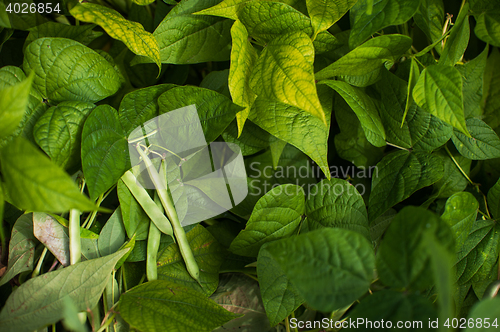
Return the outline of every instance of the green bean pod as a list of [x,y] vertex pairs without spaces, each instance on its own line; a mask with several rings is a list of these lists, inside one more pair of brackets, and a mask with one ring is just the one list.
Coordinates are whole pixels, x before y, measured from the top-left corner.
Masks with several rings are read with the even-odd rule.
[[169,221],[165,216],[162,211],[158,208],[145,189],[137,185],[136,178],[133,173],[129,170],[122,176],[122,180],[128,188],[134,197],[138,202],[149,217],[160,231],[164,233],[173,237],[174,235],[172,227]]
[[185,262],[188,273],[197,281],[199,282],[200,271],[188,242],[186,234],[179,221],[176,210],[168,191],[168,187],[166,175],[166,167],[165,160],[162,160],[162,164],[160,170],[162,176],[159,175],[151,161],[144,151],[140,147],[138,143],[137,150],[141,156],[144,162],[149,175],[157,191],[159,197],[168,217],[171,222],[174,234],[179,247],[180,252]]
[[157,279],[157,255],[160,244],[161,233],[154,223],[152,221],[150,224],[148,238],[147,247],[146,270],[146,274],[149,281]]

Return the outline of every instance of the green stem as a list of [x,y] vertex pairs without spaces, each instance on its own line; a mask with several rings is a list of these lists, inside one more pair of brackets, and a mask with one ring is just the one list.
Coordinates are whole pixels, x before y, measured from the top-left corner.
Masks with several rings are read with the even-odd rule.
[[95,332],[101,332],[105,330],[110,325],[114,319],[116,315],[116,313],[113,313],[109,319]]
[[406,148],[400,146],[387,142],[386,143],[387,145],[395,147],[399,149],[405,150],[409,152],[410,152],[410,150]]
[[69,228],[70,255],[70,264],[72,265],[80,262],[81,258],[81,250],[80,227],[80,211],[75,209],[70,210],[68,229]]
[[137,150],[144,162],[149,175],[155,187],[162,204],[172,225],[173,231],[178,244],[181,255],[185,261],[187,270],[192,277],[199,282],[199,269],[191,249],[185,232],[181,225],[174,205],[168,191],[168,186],[166,178],[166,165],[164,159],[162,162],[162,172],[164,176],[161,178],[147,155],[138,144],[137,146]]
[[476,186],[478,185],[472,181],[466,173],[461,167],[452,154],[446,145],[445,144],[445,149],[447,153],[464,177],[468,180],[471,185]]
[[32,278],[33,278],[39,275],[41,270],[41,267],[43,263],[43,261],[48,250],[46,246],[43,250],[39,259],[36,267],[32,274]]
[[[291,316],[290,314],[291,318],[295,318],[295,311],[292,311]],[[293,332],[298,332],[298,330],[297,325],[294,329],[293,327]]]

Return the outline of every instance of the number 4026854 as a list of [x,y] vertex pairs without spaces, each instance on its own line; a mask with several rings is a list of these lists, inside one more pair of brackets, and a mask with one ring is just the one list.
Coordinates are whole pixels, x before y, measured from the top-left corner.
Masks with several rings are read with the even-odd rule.
[[9,3],[6,8],[6,12],[10,13],[23,14],[34,14],[36,13],[41,14],[60,13],[61,11],[59,7],[59,3],[54,4],[55,6],[51,3]]

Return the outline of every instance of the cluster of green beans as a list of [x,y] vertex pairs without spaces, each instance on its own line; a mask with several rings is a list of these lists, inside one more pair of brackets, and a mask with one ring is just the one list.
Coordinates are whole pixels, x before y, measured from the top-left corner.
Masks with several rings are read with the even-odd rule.
[[[174,205],[168,189],[166,173],[166,163],[164,158],[162,160],[159,174],[147,155],[138,142],[136,147],[145,165],[150,178],[156,189],[157,200],[159,199],[159,205],[155,204],[146,190],[138,185],[136,177],[129,170],[124,174],[122,179],[132,194],[153,222],[150,226],[149,231],[147,253],[147,274],[148,280],[153,280],[157,278],[156,265],[156,258],[160,241],[160,231],[166,234],[171,235],[178,244],[181,255],[183,258],[188,272],[192,278],[199,282],[200,271],[191,249],[185,232],[181,225]],[[162,205],[167,215],[166,218],[161,208]]]

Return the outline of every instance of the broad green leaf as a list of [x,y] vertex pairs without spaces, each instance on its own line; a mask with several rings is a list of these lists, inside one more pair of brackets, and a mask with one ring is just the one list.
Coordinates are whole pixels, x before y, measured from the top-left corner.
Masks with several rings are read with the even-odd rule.
[[115,211],[107,221],[99,234],[98,245],[99,252],[101,257],[113,254],[115,252],[125,243],[125,239],[126,233],[123,223],[120,206]]
[[413,90],[413,97],[416,103],[425,110],[451,125],[459,130],[469,137],[471,136],[467,130],[464,114],[463,106],[462,83],[462,78],[459,72],[453,67],[438,65],[432,65],[425,68],[421,74]]
[[79,189],[69,175],[50,161],[46,156],[25,139],[20,137],[16,138],[0,151],[1,167],[2,174],[5,181],[5,188],[13,204],[17,207],[25,210],[45,212],[66,212],[72,209],[77,209],[81,211],[91,211],[98,208],[87,198],[81,194]]
[[310,39],[307,35],[302,32],[296,32],[279,36],[271,41],[260,55],[255,64],[250,79],[250,87],[259,97],[267,99],[274,99],[278,101],[301,109],[319,118],[326,125],[326,116],[319,99],[315,84],[313,71],[314,53],[314,48]]
[[471,230],[473,224],[476,220],[479,204],[472,194],[467,192],[458,192],[447,199],[444,212],[441,217],[450,227],[455,236],[457,250],[461,249],[467,238]]
[[497,48],[493,48],[487,60],[486,67],[483,78],[483,96],[481,104],[484,114],[484,120],[488,125],[494,129],[497,129],[500,125],[500,118],[498,115],[497,111],[500,106],[500,72],[496,70],[500,65],[500,52]]
[[[32,88],[28,99],[28,103],[25,110],[23,118],[16,129],[12,134],[12,135],[4,139],[0,139],[0,146],[5,146],[14,136],[22,135],[29,140],[34,143],[33,132],[33,128],[37,120],[49,106],[44,102],[43,98],[36,89]],[[8,88],[21,82],[27,78],[23,71],[19,67],[9,66],[0,68],[0,89]]]
[[370,238],[368,219],[365,205],[362,197],[354,186],[346,180],[334,178],[330,180],[322,180],[317,186],[310,190],[306,203],[306,214],[308,218],[308,225],[310,230],[326,227],[341,228],[355,231],[363,235],[368,239]]
[[78,312],[93,308],[98,302],[114,267],[116,263],[127,251],[121,251],[107,257],[86,261],[58,270],[46,273],[23,283],[8,299],[0,314],[0,325],[3,331],[32,331],[57,322],[63,318],[64,299],[67,295],[76,306]]
[[494,219],[500,219],[500,180],[496,182],[494,186],[489,189],[487,196],[488,207]]
[[480,160],[498,158],[500,157],[500,139],[496,133],[486,123],[479,119],[475,118],[470,118],[466,120],[468,132],[472,135],[468,137],[461,132],[455,129],[452,138],[452,140],[455,146],[460,153],[467,158],[474,160]]
[[273,258],[271,254],[264,247],[259,252],[257,262],[257,272],[259,279],[260,292],[262,297],[262,301],[269,319],[271,326],[275,326],[282,321],[299,307],[304,301],[298,290],[288,278],[277,262]]
[[186,233],[187,238],[195,259],[200,269],[199,283],[191,277],[187,270],[178,246],[176,243],[170,245],[158,253],[157,264],[158,280],[166,280],[176,284],[184,286],[209,296],[216,290],[219,282],[219,270],[224,258],[225,250],[210,233],[210,232],[200,225],[196,225],[193,229]]
[[499,244],[500,236],[500,228],[496,222],[492,220],[483,220],[479,219],[473,225],[472,230],[467,238],[465,243],[461,249],[457,253],[457,264],[456,264],[458,284],[463,285],[472,282],[474,284],[483,281],[489,281],[492,272],[496,274],[498,257],[500,248]]
[[[237,21],[239,12],[243,7],[252,3],[252,0],[224,0],[215,5],[195,13],[195,14],[200,15],[211,15],[229,18]],[[291,6],[295,5],[299,1],[295,0],[282,0],[278,2],[287,4]],[[262,0],[265,1],[271,1],[269,0]]]
[[137,286],[122,294],[119,303],[120,314],[131,327],[139,330],[151,332],[172,331],[186,332],[191,331],[209,331],[239,316],[226,310],[208,298],[202,293],[166,280],[155,280]]
[[257,257],[259,251],[263,244],[289,236],[296,233],[302,219],[305,209],[304,203],[305,199],[304,193],[302,187],[290,184],[278,186],[269,191],[260,199],[255,206],[251,216],[246,225],[245,229],[241,231],[231,244],[229,250],[241,256],[246,256]]
[[372,191],[370,195],[368,211],[369,220],[374,220],[391,207],[409,197],[416,191],[427,186],[431,185],[440,179],[443,175],[443,163],[440,157],[424,152],[419,152],[397,151],[387,155],[376,165],[377,175],[372,177]]
[[171,89],[161,95],[158,100],[159,109],[161,114],[186,106],[195,104],[197,110],[205,137],[207,143],[214,141],[234,119],[236,114],[241,108],[235,104],[227,97],[214,91],[202,88],[190,86],[184,86]]
[[70,263],[70,250],[69,237],[64,227],[54,218],[48,214],[41,212],[33,212],[33,234],[57,259],[63,266],[68,266]]
[[483,76],[485,76],[485,69],[489,46],[487,46],[477,57],[463,65],[457,65],[455,68],[461,73],[463,80],[463,88],[462,86],[464,105],[464,114],[466,119],[473,117],[482,117],[481,100],[483,93]]
[[147,238],[149,229],[150,219],[128,189],[121,179],[117,183],[117,192],[121,210],[123,223],[129,239],[136,234],[136,240],[141,241]]
[[254,331],[269,331],[271,328],[270,322],[267,316],[261,297],[260,282],[248,277],[242,273],[232,273],[221,276],[220,284],[216,292],[210,298],[227,310],[235,314],[240,314],[240,317],[234,319],[229,322],[224,324],[212,332],[221,332],[245,330],[250,329]]
[[118,115],[115,109],[108,105],[100,105],[94,109],[85,122],[82,133],[82,144],[81,148],[82,166],[91,199],[95,199],[114,185],[124,172],[130,169],[130,159],[128,153],[128,142],[123,129],[120,123]]
[[281,154],[282,154],[285,147],[288,143],[279,139],[277,139],[271,142],[270,141],[269,147],[271,152],[273,163],[273,168],[276,169],[278,165]]
[[239,137],[237,137],[239,129],[236,122],[231,123],[222,134],[224,141],[237,144],[241,150],[242,156],[249,156],[261,151],[270,146],[271,143],[277,141],[278,139],[249,120],[245,122],[245,126]]
[[336,153],[343,159],[351,162],[358,167],[368,167],[377,163],[383,157],[383,147],[375,147],[367,140],[360,122],[348,104],[341,98],[336,98],[334,106],[335,112],[335,117],[341,132],[335,136],[334,140]]
[[319,165],[325,175],[329,178],[328,164],[326,156],[327,152],[328,129],[320,119],[295,107],[274,101],[257,98],[252,107],[250,115],[250,120],[266,131],[280,139],[296,147],[309,156]]
[[[360,301],[349,315],[350,319],[354,321],[361,319],[372,322],[379,322],[384,321],[384,326],[388,326],[391,322],[394,329],[399,322],[412,322],[407,324],[413,328],[406,328],[410,330],[431,331],[436,329],[431,329],[428,325],[430,321],[434,321],[438,318],[437,313],[430,300],[421,295],[398,292],[393,289],[387,289],[378,291]],[[363,326],[363,331],[367,331],[373,332],[381,330],[381,328],[375,328],[373,324],[368,324],[359,326]]]
[[386,61],[394,62],[411,47],[412,41],[408,36],[394,34],[392,35],[384,35],[373,38],[364,43],[342,57],[330,65],[316,73],[316,80],[321,80],[331,78],[335,76],[346,75],[355,75],[359,76],[371,73],[383,66]]
[[442,52],[439,60],[439,64],[442,65],[454,66],[463,56],[469,42],[470,33],[470,29],[468,13],[469,6],[466,2],[464,6],[463,6],[446,42],[445,46]]
[[191,15],[192,13],[209,7],[219,2],[218,0],[202,1],[189,1],[183,0],[171,10],[158,26],[153,34],[159,44],[162,63],[183,64],[200,63],[210,61],[225,61],[229,59],[231,44],[230,28],[233,22],[231,20],[201,15]]
[[109,36],[122,42],[135,54],[148,57],[156,63],[161,71],[160,49],[157,41],[153,35],[145,30],[141,24],[125,19],[123,16],[113,9],[103,6],[91,3],[80,3],[70,9],[70,13],[77,19],[85,22],[94,23],[102,27],[106,31]]
[[31,85],[33,81],[34,75],[30,75],[28,78],[21,82],[6,88],[0,89],[0,139],[4,139],[15,131],[25,114],[29,101]]
[[127,136],[138,126],[159,115],[158,99],[161,94],[176,86],[171,84],[164,84],[160,85],[156,85],[136,90],[125,95],[120,104],[119,115],[120,122]]
[[255,63],[257,59],[257,53],[248,39],[248,34],[246,28],[238,19],[233,25],[231,29],[232,44],[231,55],[231,63],[228,82],[233,102],[238,105],[246,108],[245,110],[238,112],[236,116],[238,124],[238,138],[241,134],[245,123],[250,111],[250,108],[256,97],[255,93],[251,89],[249,79]]
[[[418,27],[425,33],[428,38],[432,43],[440,39],[442,35],[443,25],[445,17],[445,11],[444,7],[443,0],[420,0],[420,5],[415,14],[413,18]],[[437,48],[439,53],[440,51],[441,47],[440,44]]]
[[51,159],[54,163],[63,168],[71,170],[80,165],[80,155],[82,128],[83,124],[95,105],[87,102],[69,101],[62,102],[57,105],[50,108],[40,117],[34,127],[33,133],[36,142]]
[[350,304],[368,291],[373,275],[375,259],[371,243],[363,236],[358,233],[349,230],[334,228],[327,228],[310,232],[293,237],[276,241],[267,245],[266,249],[271,257],[277,262],[288,278],[292,282],[308,304],[317,310],[328,312]]
[[376,107],[372,100],[360,89],[340,81],[327,80],[329,81],[322,81],[341,95],[355,113],[358,118],[365,133],[367,140],[376,147],[381,147],[386,145],[385,139],[386,137],[385,132]]
[[40,38],[29,44],[25,51],[23,68],[26,73],[35,72],[34,86],[45,99],[52,103],[71,100],[80,101],[96,102],[116,93],[121,86],[119,74],[113,66],[103,57],[91,49],[75,41],[64,38]]
[[35,247],[37,240],[33,233],[33,217],[32,213],[21,215],[14,224],[10,238],[7,269],[0,280],[0,286],[6,283],[18,274],[22,272],[33,270],[35,251]]
[[401,288],[419,290],[427,288],[433,284],[431,260],[431,254],[427,249],[425,238],[427,232],[436,237],[443,245],[446,249],[450,251],[454,249],[454,238],[447,224],[433,213],[420,207],[407,206],[401,210],[391,222],[380,244],[377,254],[377,271],[381,281],[386,285],[396,288]]
[[90,24],[77,26],[63,24],[55,22],[48,22],[31,29],[29,34],[25,41],[23,49],[25,49],[30,43],[39,38],[48,37],[59,37],[71,39],[81,43],[87,45],[91,42],[97,38],[102,35],[102,32],[94,31],[95,25]]
[[477,37],[486,42],[496,47],[500,47],[500,21],[499,17],[500,13],[498,7],[493,10],[484,12],[478,15],[475,15],[476,22],[476,26],[474,31]]
[[[136,4],[137,4],[141,6],[145,6],[154,2],[156,1],[152,0],[131,0]],[[174,5],[178,3],[176,2],[175,2]]]
[[443,159],[444,170],[443,177],[433,185],[438,194],[437,198],[447,198],[455,193],[462,192],[466,188],[469,183],[467,179],[462,173],[455,163],[456,162],[467,175],[470,176],[471,160],[464,157],[455,151],[451,153],[455,161],[454,162],[451,158],[444,150],[441,150],[436,153]]
[[370,224],[370,233],[372,241],[374,247],[378,247],[378,245],[384,234],[386,230],[396,215],[398,213],[393,209],[389,209],[383,214],[372,222]]
[[349,45],[351,49],[356,47],[376,32],[390,25],[399,25],[405,23],[414,15],[418,8],[419,4],[419,0],[373,0],[373,9],[370,14],[366,12],[366,7],[369,0],[359,0],[350,11],[350,18],[353,23],[349,39]]
[[[500,298],[496,297],[495,298],[487,299],[481,301],[475,304],[468,316],[467,321],[471,320],[473,322],[480,322],[483,324],[471,324],[472,326],[467,326],[466,332],[471,332],[488,331],[493,328],[497,329],[496,325],[499,324],[498,319],[500,316]],[[486,324],[488,321],[489,325]]]
[[314,29],[314,37],[316,37],[318,33],[326,30],[338,21],[341,17],[345,15],[358,0],[307,0],[306,2],[309,15],[311,18],[311,22]]

